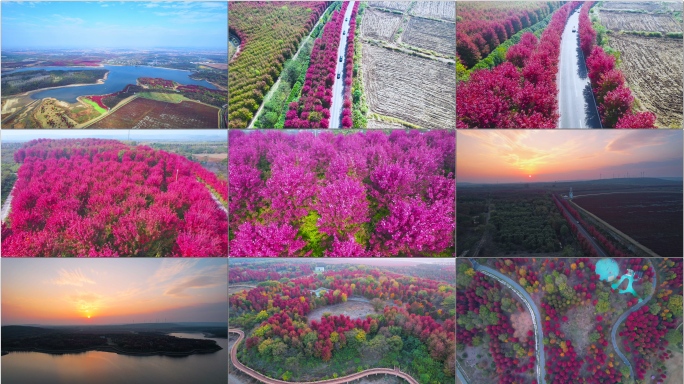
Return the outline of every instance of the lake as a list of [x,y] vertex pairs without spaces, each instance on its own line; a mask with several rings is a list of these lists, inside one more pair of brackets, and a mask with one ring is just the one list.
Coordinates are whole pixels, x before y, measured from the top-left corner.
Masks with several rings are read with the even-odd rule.
[[[49,97],[71,103],[77,102],[77,97],[87,95],[100,95],[112,93],[122,90],[128,84],[136,84],[137,78],[142,77],[162,78],[176,82],[184,85],[197,85],[212,89],[217,89],[214,85],[204,80],[195,80],[188,77],[192,72],[188,71],[146,66],[113,66],[105,65],[104,68],[110,71],[104,84],[98,84],[59,88],[46,90],[37,92],[31,95],[31,99],[41,99]],[[101,67],[33,67],[29,68],[24,68],[6,73],[11,73],[42,69],[49,70],[85,70],[104,69]]]
[[[76,354],[53,355],[35,352],[12,352],[0,358],[3,383],[52,383],[89,384],[93,383],[108,384],[123,383],[127,384],[140,383],[150,384],[187,383],[210,383],[225,384],[227,380],[228,344],[227,339],[209,338],[216,341],[223,349],[217,352],[209,354],[192,355],[185,357],[147,356],[142,357],[95,351]],[[171,333],[172,336],[202,339],[206,338],[200,333]]]

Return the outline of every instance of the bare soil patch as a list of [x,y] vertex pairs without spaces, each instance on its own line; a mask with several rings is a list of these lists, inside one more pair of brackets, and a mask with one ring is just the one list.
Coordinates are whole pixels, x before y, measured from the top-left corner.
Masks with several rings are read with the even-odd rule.
[[656,126],[661,127],[682,128],[683,118],[683,92],[684,86],[681,74],[684,70],[684,60],[682,56],[683,39],[659,38],[651,38],[629,35],[612,35],[609,42],[611,47],[621,52],[621,68],[626,77],[628,85],[640,102],[642,110],[651,111],[657,115]]
[[143,98],[137,98],[91,126],[89,128],[202,128],[218,128],[218,109],[207,105],[188,101],[183,101],[179,103],[169,103]]
[[667,384],[679,384],[683,382],[683,371],[684,369],[683,364],[682,353],[673,350],[673,356],[669,359],[665,361],[665,366],[667,370],[667,377],[664,383]]
[[401,26],[402,22],[402,15],[380,11],[369,7],[364,13],[361,25],[361,34],[363,38],[367,38],[386,41],[390,42],[397,31]]
[[446,63],[414,56],[384,48],[374,46],[363,42],[363,80],[371,112],[400,119],[424,128],[455,128],[456,110],[455,90],[456,86],[455,73],[455,67]]
[[369,119],[368,121],[367,128],[370,129],[403,129],[406,128],[402,125],[397,123],[380,121],[378,120],[373,120]]
[[375,313],[371,304],[370,303],[354,301],[349,301],[339,304],[331,305],[315,309],[308,314],[307,321],[309,325],[313,320],[320,321],[324,313],[331,313],[331,315],[345,315],[350,317],[351,319],[355,319],[359,318],[364,319],[369,315]]
[[658,10],[661,8],[660,2],[628,2],[608,1],[604,1],[602,7],[606,9],[625,10],[641,10],[651,12]]
[[410,12],[411,15],[424,17],[433,18],[455,22],[456,14],[456,2],[450,1],[416,1]]
[[595,324],[594,311],[594,307],[590,305],[580,305],[569,310],[566,315],[569,321],[561,323],[561,330],[568,336],[580,357],[586,352],[586,348],[589,344],[588,335],[594,328]]
[[664,33],[669,32],[682,32],[682,27],[680,23],[668,15],[664,14],[648,14],[621,12],[614,12],[603,9],[600,13],[600,20],[602,25],[611,30],[617,31],[621,30],[628,31],[656,31]]
[[367,3],[372,7],[375,7],[389,9],[403,12],[407,10],[411,2],[403,1],[372,1]]
[[402,37],[402,41],[410,45],[451,56],[455,55],[456,50],[455,25],[450,23],[420,18],[411,18],[408,24],[408,28]]
[[528,331],[533,331],[533,324],[531,316],[529,312],[526,309],[525,311],[517,312],[511,315],[510,320],[511,318],[512,325],[515,330],[513,336],[519,339],[524,342],[528,340]]

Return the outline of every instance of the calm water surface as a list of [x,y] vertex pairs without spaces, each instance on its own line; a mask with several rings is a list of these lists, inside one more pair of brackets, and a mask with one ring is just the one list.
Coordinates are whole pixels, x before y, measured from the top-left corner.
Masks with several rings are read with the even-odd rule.
[[[93,351],[77,354],[55,355],[33,352],[13,352],[0,358],[3,383],[25,383],[114,384],[122,383],[126,384],[141,383],[151,384],[192,383],[225,384],[227,380],[228,344],[226,339],[211,339],[224,349],[211,354],[193,355],[185,357],[149,356],[140,357],[120,355],[112,353]],[[171,333],[172,336],[203,339],[202,333]]]
[[[53,89],[37,92],[31,95],[31,99],[39,99],[50,97],[67,102],[72,103],[77,102],[77,97],[87,95],[101,95],[116,92],[121,90],[128,84],[135,84],[138,77],[153,77],[171,80],[184,85],[197,85],[206,87],[212,89],[217,89],[214,85],[204,80],[195,80],[188,77],[192,72],[187,71],[145,66],[113,66],[105,65],[104,68],[110,70],[107,80],[102,84],[88,85]],[[66,70],[83,69],[87,70],[98,69],[104,69],[101,67],[33,67],[29,68],[24,68],[13,71],[11,73],[42,69],[49,70]]]

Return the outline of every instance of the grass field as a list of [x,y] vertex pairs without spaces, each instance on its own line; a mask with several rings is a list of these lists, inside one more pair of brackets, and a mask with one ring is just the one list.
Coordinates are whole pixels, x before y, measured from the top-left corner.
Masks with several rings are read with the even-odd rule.
[[86,98],[81,98],[81,102],[82,101],[87,104],[92,106],[96,109],[95,110],[99,112],[99,114],[102,114],[106,112],[106,110],[101,107],[95,102]]
[[178,94],[170,93],[148,92],[143,92],[138,95],[144,98],[160,101],[172,103],[179,103],[183,101],[188,99],[183,96]]

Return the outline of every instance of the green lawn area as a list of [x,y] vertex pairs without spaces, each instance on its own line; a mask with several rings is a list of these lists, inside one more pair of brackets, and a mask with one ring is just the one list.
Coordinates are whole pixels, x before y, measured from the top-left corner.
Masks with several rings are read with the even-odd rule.
[[184,100],[188,100],[185,97],[179,94],[171,93],[147,92],[142,92],[138,95],[141,97],[164,102],[175,103],[179,103]]
[[90,105],[94,107],[99,113],[100,114],[102,114],[106,112],[106,110],[101,107],[95,102],[86,98],[82,98],[81,100],[85,103]]

